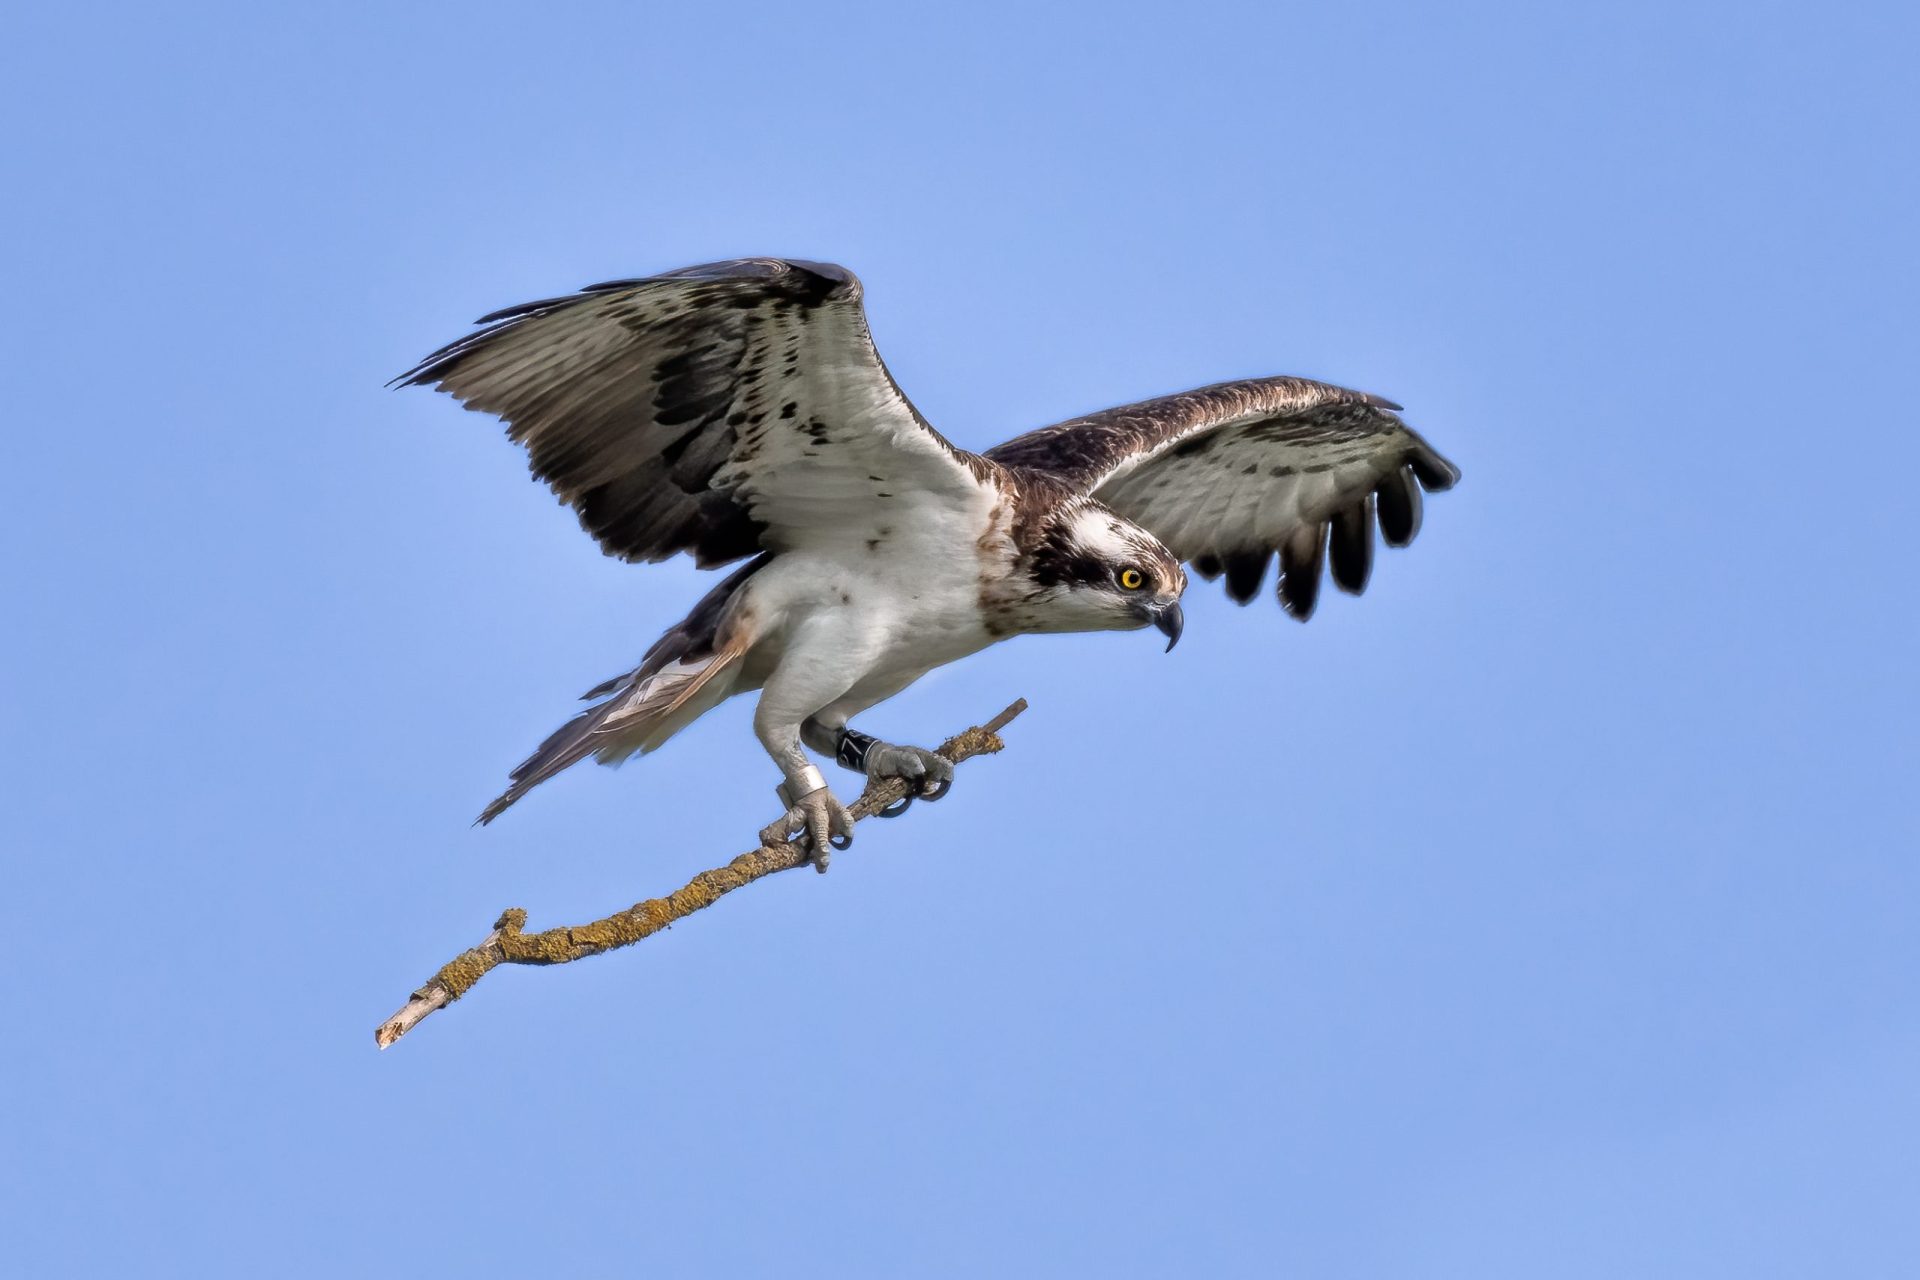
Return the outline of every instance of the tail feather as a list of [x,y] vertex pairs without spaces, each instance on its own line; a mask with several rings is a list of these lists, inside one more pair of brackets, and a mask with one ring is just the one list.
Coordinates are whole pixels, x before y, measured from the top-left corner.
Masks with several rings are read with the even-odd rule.
[[515,803],[535,786],[592,754],[595,750],[594,739],[596,732],[618,702],[617,697],[580,713],[549,735],[529,757],[511,771],[509,787],[486,806],[476,820],[476,825],[486,825]]
[[510,787],[488,804],[476,820],[477,825],[488,824],[537,785],[589,756],[598,756],[603,762],[616,763],[637,751],[652,751],[685,724],[677,718],[719,675],[732,669],[747,646],[737,643],[695,660],[676,660],[651,673],[637,671],[613,687],[612,696],[574,717],[554,732],[510,774]]
[[608,717],[604,727],[610,732],[665,719],[685,705],[716,676],[729,667],[741,654],[742,648],[718,651],[709,657],[692,662],[683,660],[670,664],[635,689],[630,697],[619,700],[616,710]]
[[762,553],[717,583],[695,606],[690,615],[652,644],[637,669],[601,683],[582,696],[588,701],[605,697],[556,730],[510,774],[510,786],[481,812],[476,824],[485,825],[540,783],[591,755],[611,765],[637,752],[650,751],[733,691],[734,677],[712,684],[723,673],[732,672],[752,640],[733,613],[734,602],[753,575],[770,562],[771,553]]

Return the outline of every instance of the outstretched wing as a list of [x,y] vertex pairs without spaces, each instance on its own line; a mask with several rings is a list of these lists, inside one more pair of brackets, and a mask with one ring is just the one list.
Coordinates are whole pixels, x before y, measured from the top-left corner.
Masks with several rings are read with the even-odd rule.
[[1330,558],[1334,583],[1354,595],[1363,591],[1370,574],[1375,523],[1389,546],[1406,545],[1422,523],[1421,489],[1444,491],[1456,482],[1460,473],[1396,416],[1397,405],[1378,397],[1300,378],[1278,377],[1225,383],[1109,410],[1025,434],[988,452],[987,457],[1004,465],[1041,472],[1102,502],[1148,530],[1206,578],[1225,573],[1229,596],[1244,604],[1256,595],[1274,554],[1280,557],[1279,600],[1288,613],[1304,622],[1316,605],[1323,564]]
[[990,467],[948,443],[920,417],[892,380],[869,337],[858,279],[838,265],[749,258],[588,287],[577,294],[513,307],[481,318],[482,329],[433,353],[393,384],[437,386],[467,406],[505,419],[512,439],[526,446],[534,475],[547,482],[607,553],[631,561],[659,561],[686,550],[704,567],[766,550],[873,536],[873,527],[901,532],[916,519],[982,501]]

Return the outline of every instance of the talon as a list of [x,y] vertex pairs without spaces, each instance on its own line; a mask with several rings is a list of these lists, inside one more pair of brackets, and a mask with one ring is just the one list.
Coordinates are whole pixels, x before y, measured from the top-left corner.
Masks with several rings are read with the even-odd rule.
[[937,800],[944,797],[951,788],[953,765],[933,752],[925,749],[880,743],[871,747],[868,758],[868,774],[871,781],[897,777],[907,784],[907,799],[886,810],[887,816],[900,816],[910,799]]
[[929,752],[925,757],[927,771],[916,790],[917,798],[931,803],[943,798],[951,791],[954,775],[954,768],[952,764],[936,754]]
[[784,823],[787,830],[796,833],[788,837],[805,845],[817,872],[826,872],[833,851],[850,847],[853,836],[851,816],[826,787],[822,786],[800,797],[792,806]]

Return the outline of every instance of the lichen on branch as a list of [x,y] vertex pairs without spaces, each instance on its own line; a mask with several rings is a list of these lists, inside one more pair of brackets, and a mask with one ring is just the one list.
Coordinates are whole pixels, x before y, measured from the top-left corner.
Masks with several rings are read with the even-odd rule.
[[[383,1050],[436,1010],[464,996],[487,973],[500,964],[559,965],[631,945],[712,904],[726,894],[765,876],[809,864],[807,849],[795,838],[780,839],[777,823],[761,831],[761,845],[721,866],[702,872],[667,897],[647,899],[591,923],[526,933],[527,912],[517,906],[503,912],[484,941],[449,961],[392,1016],[375,1031],[376,1044]],[[956,765],[975,756],[997,753],[1005,746],[998,732],[1028,707],[1021,698],[984,724],[966,730],[939,746],[937,753]],[[908,783],[898,779],[874,781],[848,811],[856,822],[883,812],[908,794]]]

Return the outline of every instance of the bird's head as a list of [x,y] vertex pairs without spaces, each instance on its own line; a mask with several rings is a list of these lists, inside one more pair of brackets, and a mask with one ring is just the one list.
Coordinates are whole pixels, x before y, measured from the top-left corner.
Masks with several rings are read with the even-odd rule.
[[1034,590],[1025,612],[1036,630],[1065,631],[1128,630],[1154,626],[1168,637],[1168,650],[1179,639],[1184,621],[1179,600],[1186,586],[1186,575],[1178,559],[1153,535],[1098,503],[1086,499],[1063,506],[1052,519],[1029,557],[1028,569]]

